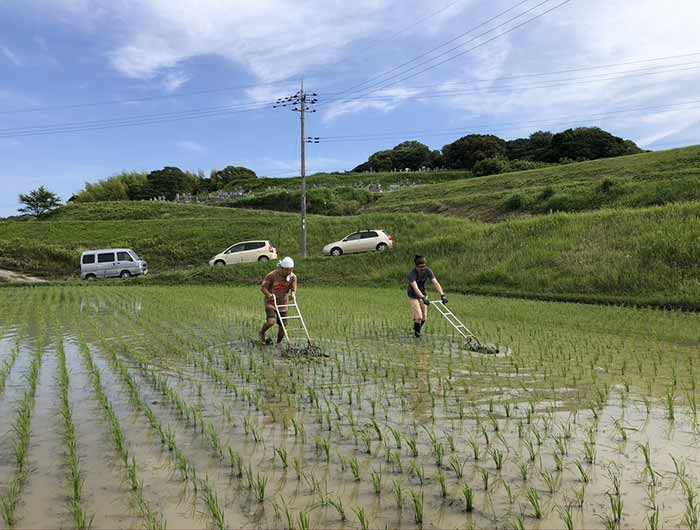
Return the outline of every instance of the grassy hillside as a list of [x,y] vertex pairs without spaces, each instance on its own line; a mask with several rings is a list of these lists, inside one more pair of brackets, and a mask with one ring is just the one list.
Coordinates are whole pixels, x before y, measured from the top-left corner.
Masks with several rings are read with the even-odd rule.
[[[617,209],[580,214],[558,214],[528,219],[512,220],[493,225],[428,214],[370,214],[357,217],[309,217],[309,249],[313,257],[299,263],[299,273],[304,282],[337,285],[392,285],[401,290],[415,253],[424,253],[449,291],[514,294],[544,298],[663,304],[700,309],[700,237],[700,202],[632,210]],[[238,240],[253,238],[270,238],[282,253],[297,256],[299,224],[297,215],[245,210],[136,203],[71,206],[55,214],[52,221],[0,222],[0,266],[37,273],[68,275],[77,271],[79,253],[86,248],[120,246],[132,247],[148,260],[154,272],[202,264],[217,251]],[[384,228],[396,237],[397,249],[391,253],[329,258],[318,257],[322,245],[356,229],[371,227]],[[212,270],[207,267],[147,279],[159,283],[225,281],[245,284],[256,283],[269,267],[251,265]],[[96,221],[94,207],[112,220]],[[153,208],[158,208],[160,218],[154,218]]]
[[[373,212],[417,212],[445,214],[493,223],[510,217],[557,212],[577,212],[616,207],[637,208],[686,201],[700,200],[700,146],[662,152],[599,160],[482,177],[471,177],[470,173],[402,174],[357,174],[311,177],[308,201],[312,212],[327,215],[343,215]],[[300,199],[298,179],[278,179],[273,186],[261,187],[250,196],[228,204],[235,207],[284,211],[298,211]],[[402,179],[404,184],[419,184],[398,191],[373,194],[363,190],[351,190],[350,185],[382,182],[385,187]]]
[[700,146],[687,148],[572,164],[541,169],[481,177],[424,186],[383,194],[381,198],[368,206],[366,211],[381,212],[420,212],[448,214],[481,221],[497,221],[515,215],[547,213],[560,211],[571,212],[617,207],[637,208],[678,202],[700,200]]

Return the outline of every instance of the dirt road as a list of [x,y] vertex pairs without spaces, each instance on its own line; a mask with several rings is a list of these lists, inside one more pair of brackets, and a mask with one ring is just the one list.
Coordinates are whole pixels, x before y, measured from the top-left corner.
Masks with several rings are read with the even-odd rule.
[[25,284],[44,283],[47,281],[45,280],[27,275],[8,270],[0,269],[0,282],[19,283]]

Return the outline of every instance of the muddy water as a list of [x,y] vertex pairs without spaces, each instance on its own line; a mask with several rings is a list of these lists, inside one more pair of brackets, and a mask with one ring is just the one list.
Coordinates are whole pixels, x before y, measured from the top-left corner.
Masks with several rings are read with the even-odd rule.
[[30,474],[22,495],[22,505],[17,509],[21,528],[40,529],[65,527],[72,525],[72,518],[68,508],[69,491],[67,482],[62,439],[63,426],[59,408],[58,388],[56,380],[57,359],[55,350],[51,348],[45,351],[42,364],[34,409],[31,421],[31,438],[28,451]]
[[193,495],[173,473],[169,464],[167,452],[162,449],[159,441],[152,432],[142,413],[134,409],[117,375],[113,373],[107,362],[96,347],[92,346],[94,363],[101,373],[104,389],[118,417],[128,445],[130,454],[135,458],[139,475],[139,479],[143,481],[145,497],[155,512],[164,514],[168,528],[183,529],[205,528],[207,521],[197,516],[193,502]]
[[[310,362],[282,359],[271,349],[257,349],[245,340],[225,345],[241,355],[241,365],[226,373],[238,387],[238,398],[192,364],[188,351],[207,364],[201,348],[222,340],[225,332],[201,317],[186,321],[169,320],[166,306],[149,308],[138,322],[116,314],[107,296],[95,296],[87,310],[104,319],[96,329],[86,326],[80,330],[89,338],[107,393],[118,414],[150,503],[165,514],[170,528],[210,527],[212,523],[201,498],[196,500],[171,471],[168,455],[143,418],[128,400],[123,384],[94,344],[114,344],[159,420],[171,429],[179,447],[192,462],[201,478],[207,476],[224,508],[227,526],[238,528],[286,528],[285,504],[296,521],[301,511],[309,512],[312,528],[357,528],[359,524],[353,509],[366,513],[371,528],[417,528],[410,492],[421,495],[424,501],[423,528],[509,528],[521,521],[526,528],[563,528],[562,513],[569,507],[575,528],[604,528],[612,514],[610,500],[618,486],[623,509],[621,528],[647,528],[651,502],[658,504],[661,526],[686,527],[684,481],[697,491],[700,474],[699,432],[687,402],[697,371],[693,364],[694,345],[643,339],[630,332],[624,338],[550,329],[510,328],[515,353],[509,357],[485,357],[458,351],[450,341],[391,341],[375,333],[360,341],[324,341],[332,358]],[[131,494],[122,487],[110,439],[77,352],[68,348],[75,413],[86,480],[86,508],[96,510],[95,528],[143,525],[138,517],[111,519],[118,505],[127,514]],[[254,475],[268,477],[265,500],[259,503],[244,477],[232,477],[227,463],[213,455],[209,441],[176,413],[129,358],[129,348],[149,357],[171,388],[215,426],[223,444],[238,452]],[[51,470],[51,459],[61,458],[62,448],[37,453],[40,438],[30,446],[32,455],[43,455],[36,465]],[[474,488],[474,511],[466,513],[462,493],[464,483]],[[41,387],[36,410],[44,410],[48,396],[56,395],[49,382]],[[399,510],[392,492],[392,481],[402,484],[404,503]],[[225,371],[220,347],[213,347],[213,369]],[[285,470],[274,448],[286,449],[290,465]],[[675,419],[670,420],[665,397],[672,390]],[[539,497],[542,513],[537,517],[527,495]],[[304,426],[306,438],[294,434],[291,418]],[[344,520],[328,500],[342,502],[348,520]],[[648,443],[653,471],[645,470],[644,448]],[[381,478],[381,494],[374,493],[372,473]],[[354,480],[350,460],[356,459],[361,480]],[[402,446],[398,448],[388,427],[401,433]],[[582,510],[577,507],[575,497],[586,486]],[[407,442],[415,438],[418,456],[412,456]],[[444,453],[442,466],[435,465],[437,446]],[[65,499],[43,499],[49,503],[65,507]],[[460,465],[464,475],[460,479],[450,464]],[[330,447],[329,462],[321,445],[327,441]],[[501,470],[496,466],[496,454],[503,455]],[[365,434],[370,441],[371,452],[364,445]],[[222,403],[232,420],[221,414]],[[576,462],[587,475],[584,483]],[[509,340],[505,333],[491,335]],[[374,429],[375,420],[384,441]]]
[[66,355],[66,362],[70,380],[69,398],[73,404],[74,425],[79,442],[81,474],[84,481],[83,492],[83,507],[86,512],[94,517],[92,525],[96,528],[135,528],[141,526],[139,518],[130,515],[129,492],[120,472],[119,463],[114,461],[111,436],[106,425],[101,420],[99,405],[93,394],[89,376],[81,361],[79,349],[75,342],[67,341],[64,346]]

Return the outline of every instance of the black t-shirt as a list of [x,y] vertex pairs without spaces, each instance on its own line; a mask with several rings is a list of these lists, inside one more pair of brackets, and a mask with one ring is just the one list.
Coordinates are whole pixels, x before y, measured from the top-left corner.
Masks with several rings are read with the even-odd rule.
[[410,271],[408,275],[408,286],[407,293],[409,298],[416,299],[421,299],[415,293],[411,285],[412,281],[416,281],[419,289],[424,295],[427,295],[426,283],[428,280],[433,281],[434,275],[431,269],[427,267],[420,272],[416,267]]

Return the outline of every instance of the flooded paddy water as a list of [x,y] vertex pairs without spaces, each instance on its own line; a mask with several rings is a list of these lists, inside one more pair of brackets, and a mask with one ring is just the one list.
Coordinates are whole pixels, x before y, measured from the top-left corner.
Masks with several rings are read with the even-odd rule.
[[450,296],[450,306],[481,339],[511,347],[510,355],[489,356],[465,351],[447,323],[432,313],[423,338],[413,339],[408,306],[400,289],[302,289],[298,298],[311,333],[329,358],[286,358],[274,347],[262,347],[254,340],[264,315],[258,289],[213,287],[129,287],[93,285],[84,287],[29,287],[0,289],[0,527],[23,528],[504,528],[698,528],[700,518],[700,426],[697,415],[700,316],[684,313],[474,297]]

